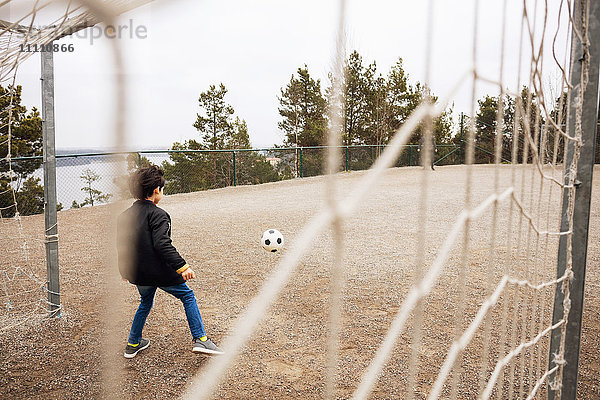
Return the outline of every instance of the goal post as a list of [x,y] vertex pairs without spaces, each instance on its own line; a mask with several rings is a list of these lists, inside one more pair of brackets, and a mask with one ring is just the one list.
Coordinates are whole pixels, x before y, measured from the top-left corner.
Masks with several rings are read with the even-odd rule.
[[[565,160],[565,180],[564,184],[561,227],[562,232],[572,231],[571,235],[560,236],[556,277],[561,277],[571,268],[573,277],[556,287],[553,314],[553,325],[562,319],[567,311],[566,325],[561,329],[554,330],[551,337],[549,370],[558,366],[557,370],[550,378],[551,383],[557,378],[561,384],[550,385],[548,391],[548,400],[573,400],[577,398],[577,380],[582,318],[588,236],[593,170],[594,165],[599,93],[600,55],[600,3],[596,1],[587,2],[575,1],[575,19],[571,47],[571,80],[573,88],[569,106],[568,133],[577,134],[577,125],[581,124],[581,133],[580,142],[568,141]],[[574,202],[572,214],[569,211],[570,201]],[[564,357],[559,359],[554,355],[564,353]],[[565,303],[565,291],[569,294]],[[578,35],[583,35],[583,44]],[[577,112],[577,107],[581,107],[581,113]]]
[[[35,52],[22,52],[22,47],[29,45],[52,47],[55,41],[102,22],[107,23],[111,18],[149,3],[152,0],[111,0],[103,3],[93,0],[80,0],[78,7],[67,7],[64,14],[48,26],[34,28],[33,23],[36,13],[48,5],[35,3],[26,15],[17,15],[9,21],[0,19],[0,35],[3,39],[14,34],[17,40],[5,40],[0,51],[2,58],[0,74],[0,81],[12,78],[13,82],[20,64]],[[40,51],[41,65],[41,93],[43,160],[44,203],[45,226],[44,239],[46,254],[47,277],[46,282],[48,309],[50,317],[61,316],[58,251],[57,199],[55,133],[53,51]],[[10,8],[9,0],[1,5]]]
[[[57,202],[56,179],[56,163],[54,109],[54,84],[53,51],[41,52],[42,118],[43,150],[44,204],[45,226],[45,238],[47,273],[47,284],[49,313],[51,317],[60,317],[60,295],[58,249]],[[54,42],[50,41],[50,45]]]

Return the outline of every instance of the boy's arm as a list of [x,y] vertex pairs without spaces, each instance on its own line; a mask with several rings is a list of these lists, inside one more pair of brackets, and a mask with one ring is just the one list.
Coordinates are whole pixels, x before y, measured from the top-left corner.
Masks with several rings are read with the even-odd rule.
[[150,219],[150,227],[152,234],[154,248],[165,262],[178,273],[182,273],[189,268],[186,262],[181,256],[173,245],[169,234],[170,232],[170,220],[166,213],[162,212],[156,212],[151,214]]
[[[181,272],[181,277],[182,275],[183,279],[187,281],[188,280],[193,279],[195,278],[195,274],[192,268],[187,267],[183,272]],[[187,264],[185,265],[187,266]]]

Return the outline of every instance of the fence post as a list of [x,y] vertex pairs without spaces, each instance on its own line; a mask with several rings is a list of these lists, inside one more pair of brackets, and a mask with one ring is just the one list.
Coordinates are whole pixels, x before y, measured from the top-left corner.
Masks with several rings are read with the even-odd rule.
[[345,170],[347,173],[348,169],[348,146],[345,146]]
[[464,164],[463,155],[463,138],[464,118],[464,113],[461,112],[460,117],[460,130],[459,149],[459,162],[460,164]]
[[232,151],[233,159],[233,185],[236,186],[237,186],[236,173],[236,152],[234,151]]
[[409,161],[408,166],[411,166],[412,164],[412,145],[408,145],[409,149]]
[[[60,297],[58,251],[57,206],[56,179],[55,129],[54,109],[53,51],[41,51],[42,111],[43,151],[44,181],[44,203],[45,225],[45,240],[47,271],[47,284],[49,311],[50,317],[60,317]],[[54,41],[50,41],[47,46],[52,46]]]
[[302,179],[303,175],[303,147],[300,147],[300,176]]
[[[591,8],[582,10],[580,2],[575,2],[575,14],[574,28],[585,35],[584,17],[588,17],[587,23],[589,39],[589,79],[583,99],[583,107],[581,119],[582,138],[576,176],[570,176],[570,165],[573,161],[576,143],[569,141],[565,156],[565,185],[574,185],[576,189],[564,188],[561,228],[561,232],[569,231],[572,223],[571,243],[570,250],[567,236],[562,235],[559,240],[557,271],[557,277],[562,277],[567,269],[568,252],[570,251],[573,276],[566,281],[570,289],[570,307],[566,325],[554,330],[551,335],[549,370],[558,364],[559,370],[548,378],[550,382],[554,381],[557,374],[562,377],[560,388],[549,385],[547,398],[551,400],[557,399],[559,394],[561,400],[575,400],[577,393],[577,378],[582,316],[590,210],[595,141],[598,112],[598,85],[600,58],[600,2],[594,1],[589,3]],[[581,85],[582,62],[585,58],[582,44],[577,40],[577,35],[573,32],[571,45],[573,58],[570,74],[573,91],[569,105],[570,109],[568,123],[570,135],[574,135],[576,120],[575,111]],[[556,286],[554,302],[553,325],[564,318],[564,295],[563,288],[560,284]],[[564,366],[556,363],[554,355],[560,353],[561,341],[564,341]],[[573,218],[571,224],[569,212],[569,192],[574,191],[574,201]]]

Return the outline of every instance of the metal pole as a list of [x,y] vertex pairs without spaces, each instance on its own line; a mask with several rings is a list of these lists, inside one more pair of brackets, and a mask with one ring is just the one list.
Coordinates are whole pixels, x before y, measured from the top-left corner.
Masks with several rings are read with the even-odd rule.
[[351,155],[350,144],[348,144],[347,147],[347,154],[348,152],[347,156],[349,160],[349,165],[351,165]]
[[408,145],[409,149],[409,159],[408,166],[411,166],[412,164],[412,145]]
[[302,179],[303,175],[303,149],[304,148],[300,147],[300,176]]
[[[60,317],[60,299],[59,276],[58,251],[57,206],[56,183],[55,125],[54,112],[54,87],[53,64],[53,51],[41,51],[42,111],[43,151],[44,183],[45,241],[47,268],[49,313],[51,317]],[[53,41],[45,46],[52,49]]]
[[348,169],[348,146],[345,146],[345,170],[347,173]]
[[464,119],[464,113],[461,112],[460,119],[460,132],[459,151],[459,163],[462,164],[464,163],[463,156],[463,152],[462,148],[463,144],[463,139]]
[[236,152],[234,151],[232,151],[233,157],[233,185],[236,186],[237,186],[236,173]]
[[[574,157],[575,143],[570,142],[565,157],[565,184],[574,184],[575,188],[572,241],[572,264],[573,278],[568,281],[570,288],[570,305],[565,335],[565,352],[561,386],[559,390],[548,389],[548,399],[553,400],[560,394],[560,400],[576,400],[577,390],[577,380],[586,262],[592,181],[595,147],[595,141],[598,110],[598,85],[600,58],[600,1],[591,1],[589,10],[581,10],[579,2],[575,2],[575,28],[582,32],[583,24],[579,16],[588,15],[589,55],[589,78],[583,100],[582,125],[582,142],[576,177],[569,176],[569,167]],[[572,63],[571,80],[573,87],[570,103],[569,128],[572,136],[575,128],[575,106],[581,85],[582,62],[584,58],[582,46],[573,34],[571,55],[576,61]],[[567,236],[561,236],[559,246],[557,276],[562,277],[567,267]],[[563,303],[564,295],[561,285],[557,285],[554,303],[553,324],[563,319],[564,307]],[[554,355],[559,352],[562,332],[560,328],[552,331],[549,368],[555,368]],[[569,189],[564,189],[561,228],[563,232],[569,230],[568,198]],[[555,376],[550,376],[550,382],[554,381]]]

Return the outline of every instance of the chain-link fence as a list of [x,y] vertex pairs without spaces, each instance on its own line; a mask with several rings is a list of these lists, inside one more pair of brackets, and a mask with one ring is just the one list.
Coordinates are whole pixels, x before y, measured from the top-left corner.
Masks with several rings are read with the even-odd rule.
[[[327,146],[313,147],[217,150],[173,150],[112,153],[65,154],[56,156],[57,198],[59,209],[65,209],[96,205],[131,196],[128,191],[127,177],[122,175],[122,171],[131,171],[140,166],[151,164],[159,165],[164,169],[166,179],[165,194],[184,193],[230,186],[256,184],[296,178],[315,176],[323,174]],[[18,207],[11,207],[2,211],[2,217],[12,217],[16,208],[21,215],[42,214],[44,207],[43,174],[42,157],[23,157],[11,159],[13,170],[16,165],[35,166],[22,171],[35,169],[33,173],[14,173],[13,186]],[[342,154],[339,170],[352,171],[369,169],[386,146],[342,146]],[[459,164],[462,160],[462,149],[455,145],[438,145],[434,156],[436,165]],[[395,165],[396,167],[417,166],[420,162],[417,145],[407,145]],[[11,190],[0,195],[0,207],[15,203]],[[7,171],[7,160],[0,160],[0,171]]]

